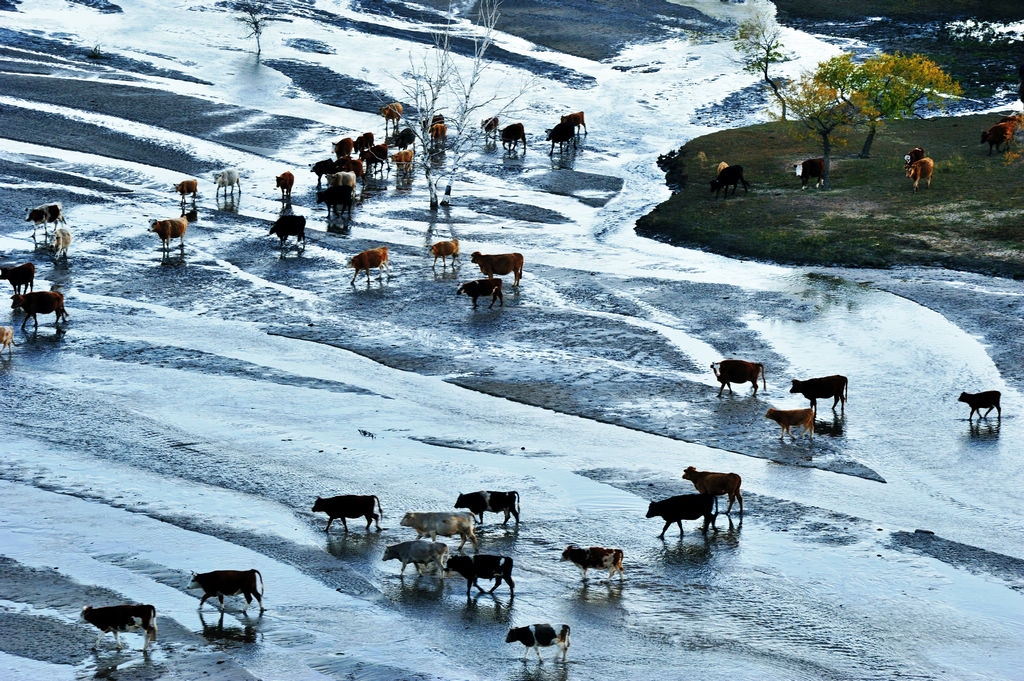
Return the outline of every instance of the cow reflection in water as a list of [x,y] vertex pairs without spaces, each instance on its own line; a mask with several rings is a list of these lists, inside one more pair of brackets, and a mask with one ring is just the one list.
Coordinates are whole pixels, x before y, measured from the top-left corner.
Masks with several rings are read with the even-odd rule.
[[999,436],[1001,421],[999,420],[993,422],[979,420],[977,421],[969,421],[969,434],[971,439],[984,440],[997,440]]
[[234,194],[223,194],[216,198],[217,205],[217,209],[225,212],[234,213],[238,213],[239,206],[240,194],[237,198]]
[[227,641],[241,643],[256,643],[262,636],[253,620],[247,620],[242,624],[224,627],[224,612],[219,613],[216,618],[209,618],[200,610],[199,616],[203,629],[202,633],[203,637],[212,642],[223,642]]
[[819,418],[815,419],[815,425],[814,432],[818,435],[827,435],[833,437],[840,437],[844,434],[845,416],[834,413],[831,419],[825,419]]

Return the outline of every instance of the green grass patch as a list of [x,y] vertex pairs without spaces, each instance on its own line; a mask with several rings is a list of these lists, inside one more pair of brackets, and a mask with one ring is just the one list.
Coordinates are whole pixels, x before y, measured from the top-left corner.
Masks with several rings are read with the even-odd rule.
[[[784,123],[771,123],[715,133],[689,142],[668,163],[676,176],[688,177],[686,186],[637,222],[637,232],[643,236],[730,255],[790,264],[883,267],[902,265],[932,265],[1024,278],[1024,160],[1007,161],[1003,154],[988,155],[988,146],[979,144],[980,132],[999,120],[996,114],[889,122],[878,134],[869,159],[856,158],[863,139],[858,132],[849,137],[850,144],[832,156],[831,190],[801,189],[792,165],[822,155],[813,142],[793,139]],[[716,199],[708,185],[720,160],[742,166],[751,191]],[[922,182],[916,195],[903,170],[903,154],[919,144],[936,163],[931,189]]]

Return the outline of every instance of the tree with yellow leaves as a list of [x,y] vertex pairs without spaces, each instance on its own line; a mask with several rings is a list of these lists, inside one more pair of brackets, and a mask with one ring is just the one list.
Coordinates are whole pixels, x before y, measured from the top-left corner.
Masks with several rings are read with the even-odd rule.
[[854,62],[851,54],[845,53],[820,64],[814,77],[825,85],[836,89],[843,100],[852,103],[854,93],[859,97],[862,120],[869,130],[859,157],[869,158],[871,145],[883,120],[897,120],[919,115],[922,109],[943,107],[947,96],[957,96],[963,93],[958,83],[951,78],[931,59],[919,54],[905,55],[898,52],[894,54],[880,53],[859,64]]

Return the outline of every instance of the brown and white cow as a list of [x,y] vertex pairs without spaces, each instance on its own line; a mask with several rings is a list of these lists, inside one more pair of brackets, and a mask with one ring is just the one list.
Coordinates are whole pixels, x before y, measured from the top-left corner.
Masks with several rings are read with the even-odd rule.
[[791,410],[782,410],[770,408],[765,415],[766,418],[774,421],[781,426],[780,440],[784,439],[784,434],[789,434],[792,440],[795,438],[790,429],[793,427],[802,427],[802,433],[808,434],[809,439],[813,440],[815,411],[812,408]]
[[482,273],[489,278],[500,275],[514,274],[513,286],[519,286],[525,257],[520,253],[498,254],[484,254],[476,251],[471,254],[471,262],[478,265]]
[[841,375],[832,375],[827,377],[814,378],[802,381],[793,379],[790,394],[796,393],[801,394],[810,401],[812,410],[816,411],[816,399],[834,398],[832,410],[841,402],[841,409],[844,414],[848,390],[848,378]]
[[569,545],[563,552],[560,561],[570,561],[577,565],[582,571],[582,579],[587,580],[587,569],[608,570],[609,580],[617,571],[621,579],[624,575],[622,564],[624,554],[621,549],[613,549],[594,546],[585,549],[574,545]]
[[926,156],[925,150],[922,147],[918,146],[908,152],[904,157],[905,165],[904,170],[909,169],[912,164]]
[[380,247],[366,250],[352,257],[349,264],[356,270],[350,283],[354,284],[356,278],[360,270],[365,270],[367,279],[369,282],[369,270],[375,267],[379,268],[378,278],[382,278],[385,267],[387,268],[390,275],[390,265],[388,259],[388,249],[385,245]]
[[118,649],[123,649],[119,637],[119,633],[138,629],[142,629],[145,635],[143,651],[147,651],[149,643],[156,640],[157,635],[156,611],[154,605],[144,604],[132,604],[100,607],[86,606],[82,608],[81,617],[87,622],[98,628],[101,632],[93,647],[97,647],[106,633],[113,633]]
[[724,388],[728,387],[732,395],[731,382],[741,383],[751,382],[753,386],[753,395],[756,396],[758,391],[757,380],[760,375],[764,389],[766,390],[764,365],[760,363],[753,363],[748,361],[735,359],[726,359],[710,365],[716,378],[720,383],[720,389],[718,395],[720,397]]
[[[191,582],[187,589],[201,588],[204,594],[199,603],[200,610],[207,599],[214,596],[218,597],[221,613],[224,609],[224,596],[234,596],[242,594],[247,602],[242,612],[246,612],[254,597],[258,603],[261,614],[266,609],[262,606],[263,582],[261,573],[255,569],[248,570],[219,570],[203,573],[193,573]],[[259,580],[259,588],[257,588],[257,576]]]
[[688,466],[682,475],[682,479],[691,481],[698,492],[702,494],[710,494],[715,496],[715,504],[717,513],[717,497],[724,494],[728,494],[729,504],[726,513],[730,513],[734,501],[739,501],[739,512],[743,514],[743,501],[741,491],[741,476],[735,473],[725,473],[705,471],[697,471],[694,466]]

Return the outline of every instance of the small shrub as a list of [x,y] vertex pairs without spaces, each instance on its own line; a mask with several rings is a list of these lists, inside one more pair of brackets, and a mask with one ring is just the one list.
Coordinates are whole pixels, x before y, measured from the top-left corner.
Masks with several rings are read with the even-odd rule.
[[87,54],[87,58],[95,60],[104,59],[106,58],[106,55],[102,52],[100,44],[95,44],[90,50]]

